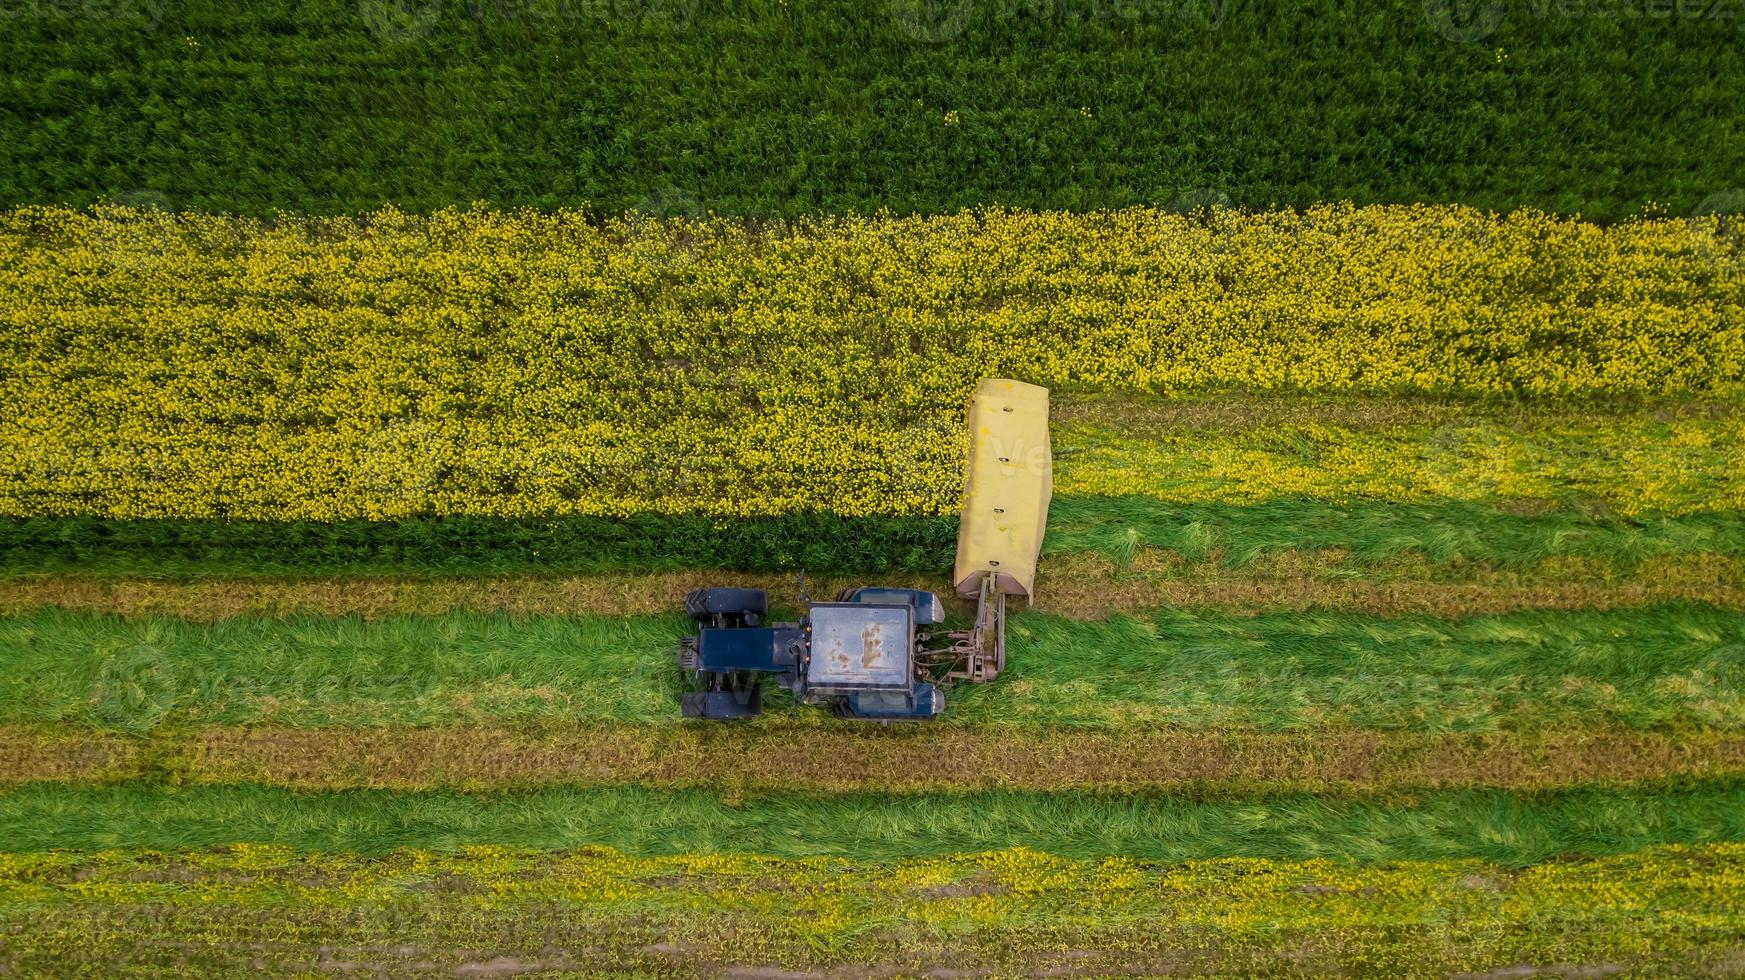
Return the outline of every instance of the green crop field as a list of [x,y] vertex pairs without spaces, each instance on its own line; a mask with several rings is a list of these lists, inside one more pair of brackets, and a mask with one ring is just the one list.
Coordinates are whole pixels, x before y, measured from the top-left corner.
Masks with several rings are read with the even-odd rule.
[[1221,202],[1256,207],[1303,205],[1325,200],[1459,202],[1501,211],[1527,205],[1615,220],[1658,203],[1682,214],[1739,182],[1745,152],[1736,111],[1745,74],[1739,42],[1745,13],[1726,0],[1676,4],[1500,2],[1488,7],[1392,0],[1380,3],[1240,3],[1223,0],[961,0],[954,2],[823,0],[476,0],[264,0],[240,8],[211,0],[10,3],[0,53],[8,99],[0,115],[0,204],[91,203],[105,197],[229,212],[350,211],[390,204],[417,210],[474,202],[549,207],[585,201],[603,209],[783,215],[828,211],[942,211],[987,204],[1070,209]]
[[[1735,976],[1745,972],[1745,206],[1745,6],[1698,3],[1237,3],[1224,0],[261,0],[0,0],[0,976],[289,975],[1006,976],[1010,975]],[[990,684],[951,683],[932,722],[856,722],[770,687],[755,721],[683,719],[686,594],[715,584],[765,589],[778,619],[860,584],[935,591],[951,629],[975,616],[953,585],[971,394],[990,375],[1048,386],[1053,493],[1032,601],[1010,603],[1006,669]]]

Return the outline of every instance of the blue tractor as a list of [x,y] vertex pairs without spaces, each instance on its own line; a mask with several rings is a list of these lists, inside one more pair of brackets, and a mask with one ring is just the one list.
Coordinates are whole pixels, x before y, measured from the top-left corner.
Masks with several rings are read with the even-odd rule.
[[697,633],[681,640],[678,664],[692,689],[682,696],[685,718],[740,719],[760,715],[765,684],[772,679],[798,703],[829,705],[841,717],[891,721],[933,719],[943,710],[947,683],[992,681],[1004,667],[1005,601],[1008,595],[1033,596],[1034,577],[1051,491],[1051,456],[1047,425],[1047,389],[1014,381],[992,378],[981,383],[969,410],[969,459],[954,581],[958,595],[976,600],[975,619],[966,628],[946,629],[944,604],[935,593],[912,588],[864,587],[844,590],[831,602],[809,602],[805,617],[796,622],[768,622],[768,595],[761,589],[723,587],[694,590],[686,599],[686,612],[697,625]]

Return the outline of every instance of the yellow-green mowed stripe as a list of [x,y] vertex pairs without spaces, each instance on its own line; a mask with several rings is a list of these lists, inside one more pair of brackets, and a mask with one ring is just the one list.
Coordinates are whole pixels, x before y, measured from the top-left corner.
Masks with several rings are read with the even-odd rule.
[[1442,500],[1532,503],[1582,500],[1623,516],[1745,510],[1745,422],[1737,419],[1615,419],[1522,430],[1476,416],[1437,426],[1366,431],[1332,423],[1284,424],[1235,432],[1179,428],[1135,434],[1116,425],[1075,424],[1057,435],[1056,493],[1083,496],[1148,496],[1162,501],[1246,503],[1280,499],[1344,501],[1354,499],[1417,503]]
[[1401,862],[1382,867],[1353,867],[1332,862],[1229,858],[1163,864],[1118,857],[1074,860],[1024,848],[883,862],[714,855],[635,857],[601,846],[554,854],[476,844],[456,852],[404,849],[379,858],[248,845],[211,850],[0,853],[0,920],[8,966],[21,972],[172,970],[179,975],[348,970],[481,976],[540,971],[766,976],[833,969],[862,975],[1001,974],[1244,973],[1289,964],[1309,973],[1375,972],[1391,975],[1502,975],[1540,966],[1563,973],[1721,974],[1736,966],[1745,935],[1745,848],[1737,844],[1651,847],[1627,854],[1512,868],[1475,860]]

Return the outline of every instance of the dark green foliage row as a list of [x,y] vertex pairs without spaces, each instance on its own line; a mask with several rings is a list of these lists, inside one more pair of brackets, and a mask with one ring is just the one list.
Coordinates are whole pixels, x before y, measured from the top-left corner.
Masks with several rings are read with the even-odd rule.
[[[424,518],[393,522],[112,521],[96,518],[0,518],[0,574],[67,572],[169,576],[268,576],[289,574],[567,572],[700,569],[947,573],[955,557],[956,521],[952,518],[852,518],[813,513],[730,521],[691,516],[587,517],[528,520],[468,517]],[[1217,557],[1234,566],[1286,549],[1348,548],[1354,563],[1380,567],[1405,558],[1519,568],[1555,555],[1602,559],[1625,571],[1643,557],[1696,552],[1745,554],[1745,523],[1735,514],[1701,514],[1630,521],[1594,520],[1573,509],[1528,516],[1461,501],[1419,505],[1360,502],[1347,504],[1277,501],[1248,505],[1167,503],[1137,498],[1055,498],[1050,509],[1046,554],[1098,551],[1123,560],[1139,547],[1168,548],[1194,560]]]
[[479,517],[418,518],[395,522],[110,521],[98,518],[35,518],[0,520],[0,568],[10,572],[65,571],[242,576],[293,573],[441,572],[664,570],[685,568],[849,570],[936,570],[950,565],[955,547],[955,518],[848,518],[825,514],[800,514],[730,521],[699,516],[581,517],[531,520]]
[[787,857],[826,855],[881,860],[1022,847],[1073,857],[1120,855],[1148,861],[1243,856],[1295,860],[1322,858],[1370,864],[1402,860],[1477,858],[1519,866],[1567,855],[1611,855],[1655,844],[1745,841],[1745,788],[1719,783],[1631,792],[1584,791],[1522,796],[1490,791],[1433,793],[1414,798],[1283,796],[1264,799],[993,792],[954,796],[769,796],[728,801],[710,792],[620,788],[479,795],[353,791],[307,794],[248,785],[184,790],[137,786],[90,790],[40,783],[0,794],[0,816],[8,850],[147,848],[177,849],[252,842],[379,855],[401,846],[451,850],[480,841],[545,850],[604,844],[635,855],[742,853]]
[[1461,202],[1501,211],[1525,204],[1609,221],[1659,201],[1681,215],[1740,182],[1745,160],[1738,108],[1745,85],[1744,9],[1730,0],[1672,4],[1499,0],[1495,3],[1181,0],[337,0],[9,0],[0,10],[0,205],[120,200],[202,210],[345,212],[391,204],[421,210],[471,202],[764,215],[850,210],[941,211],[985,204],[1080,209],[1136,204],[1282,206],[1324,200]]

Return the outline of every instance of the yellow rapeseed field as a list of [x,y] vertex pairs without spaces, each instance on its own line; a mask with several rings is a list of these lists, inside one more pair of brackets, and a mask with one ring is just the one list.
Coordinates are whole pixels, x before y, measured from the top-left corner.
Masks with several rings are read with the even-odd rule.
[[[0,514],[92,514],[115,517],[389,518],[414,513],[535,514],[659,512],[768,513],[820,507],[847,514],[946,513],[956,505],[963,402],[977,378],[1002,374],[1065,389],[1172,393],[1221,389],[1440,394],[1482,398],[1735,398],[1745,391],[1745,267],[1737,242],[1710,225],[1653,219],[1606,227],[1529,212],[1499,217],[1451,206],[1325,207],[1302,212],[1175,214],[1146,208],[1090,214],[983,211],[932,217],[851,216],[775,225],[473,210],[261,221],[119,209],[22,208],[0,214]],[[1240,499],[1305,492],[1302,478],[1252,479],[1233,495],[1224,482],[1136,485],[1129,463],[1076,471],[1063,457],[1062,476],[1076,490],[1146,492],[1172,499]],[[1722,424],[1678,433],[1707,453],[1704,473],[1738,457],[1738,427]],[[1625,511],[1674,509],[1652,479],[1615,501]],[[1313,490],[1330,497],[1390,483],[1385,473]],[[1648,451],[1633,442],[1603,452],[1606,461]],[[1717,500],[1737,500],[1737,482],[1720,481]],[[1374,457],[1358,469],[1391,469],[1393,457]]]

